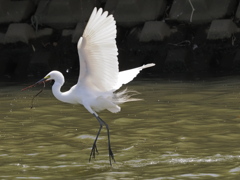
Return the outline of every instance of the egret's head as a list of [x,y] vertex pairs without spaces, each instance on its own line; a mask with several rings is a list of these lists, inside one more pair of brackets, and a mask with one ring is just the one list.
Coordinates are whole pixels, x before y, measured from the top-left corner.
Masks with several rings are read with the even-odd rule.
[[23,91],[32,87],[36,86],[38,84],[43,83],[44,85],[42,89],[33,97],[32,102],[31,109],[33,106],[33,102],[34,98],[40,94],[43,90],[45,86],[45,82],[48,81],[53,80],[59,84],[57,85],[63,85],[64,81],[64,76],[62,75],[63,74],[57,71],[52,71],[45,76],[45,77],[34,84],[23,89],[21,90]]
[[64,83],[64,77],[61,72],[57,71],[52,71],[46,75],[43,79],[39,80],[36,84],[43,82],[50,81],[50,80],[54,80],[54,81],[59,83],[62,84]]

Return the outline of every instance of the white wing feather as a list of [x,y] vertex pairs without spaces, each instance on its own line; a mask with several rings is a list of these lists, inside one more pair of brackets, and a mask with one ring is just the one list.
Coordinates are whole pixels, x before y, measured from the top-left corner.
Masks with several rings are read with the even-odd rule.
[[143,66],[132,69],[119,72],[118,79],[118,83],[115,85],[114,90],[116,90],[120,88],[123,84],[126,84],[134,79],[141,70],[147,68],[154,66],[156,65],[154,63],[150,63],[150,64],[143,65]]
[[78,81],[78,84],[84,84],[91,88],[99,89],[97,90],[102,91],[108,91],[112,90],[117,83],[119,71],[118,66],[118,62],[117,58],[118,52],[116,44],[116,24],[114,19],[112,15],[108,15],[107,11],[103,13],[103,11],[101,8],[97,11],[95,7],[84,31],[83,36],[79,39],[77,47],[80,60],[80,73]]

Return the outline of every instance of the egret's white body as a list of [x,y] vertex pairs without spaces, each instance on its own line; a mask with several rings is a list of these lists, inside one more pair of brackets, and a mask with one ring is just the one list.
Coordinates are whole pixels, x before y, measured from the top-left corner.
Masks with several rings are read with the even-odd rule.
[[90,156],[90,160],[92,156],[95,157],[95,152],[99,152],[97,150],[96,142],[102,126],[106,126],[108,133],[108,142],[110,165],[111,163],[111,159],[115,160],[110,146],[109,128],[107,124],[98,116],[97,112],[106,109],[111,112],[115,113],[120,111],[119,104],[130,101],[133,101],[137,99],[131,99],[126,90],[119,92],[114,92],[123,85],[131,81],[141,70],[156,65],[154,64],[149,64],[129,70],[119,72],[117,56],[118,52],[115,39],[116,37],[116,28],[115,21],[112,15],[108,15],[108,12],[103,12],[101,8],[97,11],[95,7],[82,36],[79,40],[77,45],[80,62],[80,73],[77,84],[72,87],[69,91],[61,92],[61,88],[64,83],[64,76],[59,71],[52,71],[37,83],[51,79],[55,81],[52,87],[52,92],[57,99],[64,102],[74,104],[81,104],[92,114],[96,117],[100,124],[100,127],[96,138],[94,142]]

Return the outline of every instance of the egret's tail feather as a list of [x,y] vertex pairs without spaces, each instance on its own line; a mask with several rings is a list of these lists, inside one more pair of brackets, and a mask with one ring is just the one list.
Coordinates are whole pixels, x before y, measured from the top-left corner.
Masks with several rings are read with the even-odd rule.
[[132,90],[128,90],[127,88],[123,90],[118,92],[115,92],[113,98],[113,103],[117,104],[121,104],[126,102],[135,101],[139,101],[143,99],[136,98],[132,98],[132,96],[139,94],[140,94],[139,92]]

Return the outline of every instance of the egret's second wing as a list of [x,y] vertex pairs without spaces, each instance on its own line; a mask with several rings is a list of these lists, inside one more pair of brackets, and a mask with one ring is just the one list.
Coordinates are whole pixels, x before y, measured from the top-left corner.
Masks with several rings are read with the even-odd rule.
[[118,62],[117,57],[118,53],[116,43],[116,26],[115,21],[112,15],[108,16],[108,12],[104,12],[101,8],[97,11],[95,7],[84,31],[83,35],[79,40],[77,47],[80,60],[80,73],[78,81],[78,84],[84,83],[93,88],[96,88],[101,91],[108,91],[113,89],[117,82],[119,70],[118,69]]
[[121,71],[118,76],[118,83],[115,85],[114,90],[116,90],[120,88],[123,84],[126,84],[131,81],[138,75],[140,71],[146,68],[148,68],[156,65],[153,63],[149,63],[151,64],[147,64],[140,67],[134,68],[129,70]]

